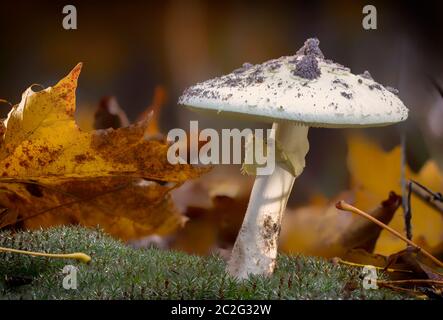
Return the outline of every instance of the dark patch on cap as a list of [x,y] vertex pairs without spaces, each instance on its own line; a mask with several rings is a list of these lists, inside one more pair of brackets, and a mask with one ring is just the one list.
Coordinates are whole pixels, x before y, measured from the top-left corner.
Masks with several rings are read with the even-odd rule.
[[366,70],[362,73],[364,74],[360,74],[361,77],[367,79],[373,80],[373,79],[370,73],[368,73],[370,72]]
[[185,99],[194,97],[210,99],[218,99],[220,98],[220,94],[218,92],[210,90],[206,90],[201,88],[196,88],[192,87],[186,89],[183,94],[179,99],[179,104],[183,104],[183,103]]
[[375,89],[382,90],[382,88],[379,84],[376,83],[368,85],[369,89],[371,90]]
[[321,74],[316,57],[313,55],[306,55],[301,58],[297,63],[296,61],[296,68],[290,72],[294,75],[302,78],[312,80],[318,78]]
[[183,104],[186,99],[189,98],[195,97],[199,97],[204,90],[200,88],[196,88],[190,87],[183,92],[182,96],[180,96],[178,103],[181,104]]
[[230,76],[228,76],[224,78],[224,79],[220,84],[220,86],[235,87],[240,86],[241,82],[242,84],[242,79],[238,77]]
[[209,99],[219,99],[220,95],[216,92],[208,90],[204,90],[201,95],[203,97]]
[[214,80],[216,88],[229,87],[234,88],[232,87],[237,87],[244,88],[249,86],[255,84],[263,83],[265,79],[261,65],[257,67],[247,75],[240,72],[230,74]]
[[246,78],[247,84],[248,85],[255,83],[263,83],[265,78],[264,76],[261,68],[258,68],[253,72]]
[[396,95],[400,94],[399,93],[399,90],[395,88],[388,86],[386,86],[386,90],[387,90],[392,93]]
[[231,98],[233,95],[232,93],[231,93],[227,95],[221,100],[225,101]]
[[305,41],[305,42],[303,46],[297,51],[297,55],[311,55],[324,59],[324,56],[322,52],[319,47],[319,45],[320,41],[316,38],[310,38]]
[[269,61],[263,65],[266,67],[271,71],[275,71],[280,68],[282,64],[281,63],[279,60],[276,59]]
[[361,78],[359,78],[358,81],[359,84],[362,84],[363,82]]
[[334,84],[337,84],[342,86],[346,88],[349,88],[349,85],[344,81],[340,79],[335,79],[331,82]]
[[341,95],[344,97],[348,99],[352,99],[352,93],[341,92]]

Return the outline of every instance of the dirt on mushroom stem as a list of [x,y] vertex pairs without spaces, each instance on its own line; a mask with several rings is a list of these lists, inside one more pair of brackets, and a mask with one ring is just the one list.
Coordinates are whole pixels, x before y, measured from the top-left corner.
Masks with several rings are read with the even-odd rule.
[[276,156],[275,168],[272,174],[256,177],[245,217],[232,251],[227,270],[230,274],[238,279],[246,279],[251,274],[269,275],[273,273],[277,254],[279,233],[284,211],[296,177],[301,174],[305,165],[305,156],[309,149],[309,145],[307,137],[309,127],[286,122],[273,124],[273,136],[269,139],[274,139],[284,149],[276,152],[284,152],[285,156]]

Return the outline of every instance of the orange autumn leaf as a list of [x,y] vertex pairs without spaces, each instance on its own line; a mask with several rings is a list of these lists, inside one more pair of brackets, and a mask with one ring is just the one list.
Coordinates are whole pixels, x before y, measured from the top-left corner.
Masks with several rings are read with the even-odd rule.
[[160,134],[159,122],[161,109],[165,104],[167,100],[167,94],[165,89],[161,86],[155,86],[154,93],[151,105],[140,115],[139,120],[142,121],[146,119],[150,118],[149,124],[146,130],[147,134],[154,136]]
[[162,141],[145,139],[145,131],[149,124],[149,119],[124,128],[101,130],[90,132],[83,132],[77,126],[73,117],[75,109],[75,90],[77,86],[77,81],[81,68],[80,63],[69,74],[56,85],[39,92],[35,92],[30,88],[25,91],[19,105],[13,107],[4,123],[6,128],[0,147],[0,174],[4,180],[15,178],[20,179],[31,179],[36,178],[47,181],[77,177],[117,176],[122,175],[163,181],[182,182],[188,179],[197,177],[202,170],[194,168],[188,165],[172,165],[167,160],[166,153],[169,145]]
[[69,223],[79,223],[88,226],[99,225],[112,234],[124,239],[128,239],[154,233],[166,234],[173,231],[184,222],[185,218],[177,211],[168,194],[171,189],[189,179],[195,178],[207,170],[186,165],[170,165],[166,156],[169,145],[164,141],[147,137],[146,131],[149,125],[149,118],[127,127],[86,132],[79,129],[73,117],[75,110],[77,81],[82,65],[78,64],[67,76],[54,86],[38,92],[28,89],[23,93],[21,102],[12,108],[3,124],[4,132],[0,145],[0,205],[8,209],[0,215],[0,227],[17,223],[27,228]]

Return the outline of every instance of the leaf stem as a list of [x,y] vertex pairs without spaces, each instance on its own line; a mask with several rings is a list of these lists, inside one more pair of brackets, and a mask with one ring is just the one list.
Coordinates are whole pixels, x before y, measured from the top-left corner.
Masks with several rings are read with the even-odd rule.
[[398,232],[365,212],[349,204],[343,200],[336,203],[336,208],[342,210],[354,213],[359,215],[371,221],[379,226],[384,229],[388,231],[411,246],[422,252],[424,255],[430,259],[440,267],[443,267],[443,263],[435,257],[430,253],[416,244],[412,241],[408,239]]
[[[354,267],[360,267],[362,268],[366,266],[365,264],[361,264],[348,261],[342,259],[338,257],[334,257],[333,260],[334,263],[337,263]],[[394,273],[392,272],[407,273],[413,273],[413,271],[409,270],[398,269],[390,268],[386,268],[378,266],[372,266],[375,268],[379,270],[383,270],[384,271]]]
[[389,285],[395,285],[395,284],[399,285],[418,284],[433,284],[441,286],[443,286],[443,281],[439,280],[425,279],[407,279],[403,280],[377,280],[377,284],[384,285],[384,284]]
[[88,263],[92,260],[90,256],[83,253],[75,252],[77,253],[63,254],[55,254],[39,252],[28,251],[15,249],[10,248],[0,247],[0,252],[13,253],[35,256],[54,258],[65,259],[74,259],[84,263]]

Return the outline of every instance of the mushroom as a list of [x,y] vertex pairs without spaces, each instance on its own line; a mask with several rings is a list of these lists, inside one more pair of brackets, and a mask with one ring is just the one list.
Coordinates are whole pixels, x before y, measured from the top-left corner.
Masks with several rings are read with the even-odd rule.
[[283,154],[286,161],[278,161],[272,174],[268,175],[256,176],[245,217],[232,251],[227,270],[233,276],[240,279],[247,278],[249,274],[269,275],[274,271],[282,217],[295,180],[302,172],[305,166],[305,156],[309,149],[308,134],[309,127],[325,127],[329,128],[385,126],[405,120],[409,111],[398,97],[395,89],[383,86],[374,81],[368,71],[360,75],[352,74],[350,69],[325,58],[319,47],[319,40],[315,38],[306,40],[303,47],[293,56],[285,56],[256,65],[246,63],[240,68],[229,74],[197,84],[187,89],[179,99],[179,104],[184,105],[196,111],[210,112],[217,116],[230,115],[273,123],[272,127],[278,153]]

